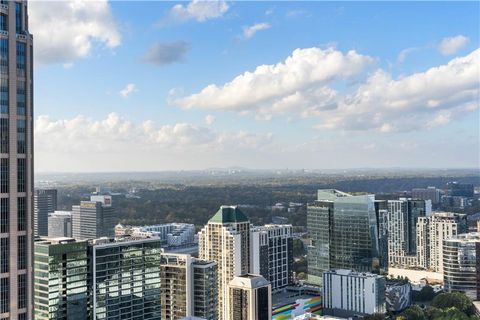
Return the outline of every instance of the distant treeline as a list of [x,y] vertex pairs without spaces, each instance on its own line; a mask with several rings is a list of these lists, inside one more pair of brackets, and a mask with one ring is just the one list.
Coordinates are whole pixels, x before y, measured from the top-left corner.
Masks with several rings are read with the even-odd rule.
[[[448,181],[456,181],[480,185],[480,177],[447,177],[385,178],[368,178],[362,179],[356,178],[344,180],[302,184],[300,182],[283,184],[281,180],[269,185],[193,186],[174,185],[155,188],[142,188],[141,182],[128,182],[116,183],[109,185],[112,191],[125,193],[132,188],[137,188],[136,195],[141,198],[131,198],[119,197],[114,199],[114,204],[119,222],[136,225],[171,222],[180,222],[193,223],[199,226],[205,224],[208,220],[218,209],[220,205],[249,205],[241,209],[250,217],[253,223],[258,225],[271,222],[272,216],[286,216],[293,225],[306,225],[306,207],[297,208],[294,212],[280,211],[272,211],[269,207],[280,202],[286,202],[307,203],[315,200],[317,190],[323,188],[334,188],[349,192],[363,192],[388,194],[411,190],[416,187],[436,186],[443,189]],[[72,205],[83,199],[87,199],[89,192],[94,190],[94,186],[65,186],[59,187],[59,209],[70,210]]]

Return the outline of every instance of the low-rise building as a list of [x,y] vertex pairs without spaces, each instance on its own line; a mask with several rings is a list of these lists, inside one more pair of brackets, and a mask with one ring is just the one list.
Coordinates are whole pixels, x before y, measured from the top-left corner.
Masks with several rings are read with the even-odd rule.
[[338,269],[324,272],[323,277],[323,290],[324,314],[343,317],[362,316],[369,314],[380,313],[386,313],[385,293],[386,287],[386,278],[376,274],[355,272],[350,270]]

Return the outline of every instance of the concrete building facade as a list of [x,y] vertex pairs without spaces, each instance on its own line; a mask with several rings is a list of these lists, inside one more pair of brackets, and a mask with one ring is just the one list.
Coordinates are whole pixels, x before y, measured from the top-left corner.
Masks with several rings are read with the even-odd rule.
[[10,319],[21,320],[32,319],[33,273],[32,261],[33,257],[33,38],[28,29],[28,14],[27,1],[3,1],[0,5],[0,259],[0,319]]
[[227,305],[228,289],[228,285],[235,276],[246,274],[249,272],[251,255],[250,246],[250,223],[248,219],[238,207],[234,206],[221,206],[217,213],[213,216],[199,233],[199,257],[204,260],[217,262],[218,268],[218,315],[219,319],[224,319],[228,314]]
[[57,189],[36,189],[34,192],[34,236],[48,236],[48,218],[49,214],[57,210]]
[[270,320],[272,317],[271,284],[266,279],[259,275],[245,274],[246,275],[236,276],[231,280],[228,286],[228,319],[231,320]]

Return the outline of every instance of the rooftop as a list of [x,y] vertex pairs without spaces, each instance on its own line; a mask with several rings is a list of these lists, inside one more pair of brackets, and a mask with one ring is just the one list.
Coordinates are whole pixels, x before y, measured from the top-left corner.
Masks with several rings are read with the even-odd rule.
[[239,206],[221,206],[219,210],[216,213],[209,221],[209,222],[218,223],[227,223],[244,222],[248,222],[249,220],[247,216],[237,207]]

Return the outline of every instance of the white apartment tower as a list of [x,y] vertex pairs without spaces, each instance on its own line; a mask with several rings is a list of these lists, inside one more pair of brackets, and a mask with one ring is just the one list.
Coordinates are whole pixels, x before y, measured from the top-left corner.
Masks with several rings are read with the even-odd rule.
[[250,268],[250,223],[248,219],[240,210],[237,206],[221,206],[217,213],[213,216],[199,233],[199,255],[200,259],[217,262],[218,268],[218,319],[225,319],[228,314],[226,297],[228,297],[228,285],[234,277],[248,273]]
[[467,215],[448,212],[438,212],[429,217],[419,217],[417,224],[417,254],[419,266],[436,272],[443,273],[443,240],[450,239],[459,234],[467,232],[468,226],[466,216]]
[[0,319],[23,320],[32,319],[33,265],[32,267],[33,250],[33,137],[33,38],[28,29],[28,22],[27,1],[0,1],[0,8]]

